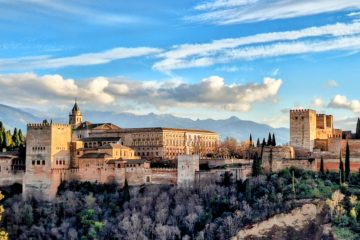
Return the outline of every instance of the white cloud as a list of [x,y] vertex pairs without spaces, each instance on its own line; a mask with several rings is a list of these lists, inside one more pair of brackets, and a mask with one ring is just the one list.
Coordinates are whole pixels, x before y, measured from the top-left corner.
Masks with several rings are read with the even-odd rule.
[[324,102],[322,98],[318,97],[317,97],[313,99],[312,105],[316,107],[322,107],[324,106]]
[[325,86],[329,88],[334,88],[338,87],[338,83],[334,80],[328,80],[327,82],[326,80]]
[[36,69],[59,68],[71,66],[81,66],[94,65],[105,64],[117,60],[136,57],[158,54],[162,50],[156,48],[142,47],[138,47],[136,48],[115,48],[108,50],[100,52],[90,53],[86,53],[74,56],[66,57],[38,56],[30,57],[8,58],[0,59],[0,70],[21,69]]
[[2,90],[2,98],[10,102],[31,106],[33,102],[44,105],[48,103],[48,100],[64,101],[65,100],[73,99],[77,97],[82,100],[93,103],[108,104],[112,103],[115,100],[113,96],[106,92],[109,82],[106,78],[101,77],[79,83],[72,79],[65,79],[59,75],[49,75],[39,76],[33,73],[25,73],[21,74],[16,74],[0,75],[0,87]]
[[269,1],[265,0],[253,1],[229,1],[231,0],[226,1],[212,0],[195,7],[195,9],[204,12],[187,18],[188,20],[221,25],[234,24],[248,22],[256,22],[268,20],[283,19],[305,16],[354,9],[360,9],[360,2],[351,0],[320,0],[316,1],[312,0],[290,0],[286,1],[280,0]]
[[215,1],[211,1],[205,2],[196,6],[195,7],[196,10],[210,10],[222,8],[231,7],[249,5],[257,2],[260,0],[213,0]]
[[328,107],[344,109],[347,109],[357,113],[360,112],[360,101],[358,100],[348,100],[346,96],[340,95],[339,94],[333,97],[328,105]]
[[276,99],[282,83],[282,79],[265,78],[262,83],[234,84],[226,84],[223,78],[219,76],[210,76],[198,82],[193,84],[181,82],[177,80],[161,82],[157,81],[132,81],[122,78],[111,78],[99,77],[92,79],[77,81],[70,79],[65,79],[59,75],[49,75],[41,76],[31,73],[22,74],[0,75],[0,86],[2,90],[2,98],[9,102],[21,106],[31,106],[35,103],[45,105],[51,102],[61,106],[77,97],[79,101],[86,102],[99,106],[118,105],[124,105],[131,106],[135,109],[140,106],[144,108],[149,107],[161,110],[177,107],[184,109],[190,108],[199,109],[213,109],[233,111],[249,111],[255,103]]
[[[223,39],[213,41],[209,43],[175,45],[169,50],[161,53],[157,56],[162,59],[154,64],[153,68],[160,71],[167,72],[177,69],[182,69],[196,67],[204,67],[213,65],[219,63],[226,63],[235,59],[251,59],[267,57],[282,56],[292,54],[296,54],[320,52],[335,50],[355,50],[359,49],[360,29],[360,23],[351,23],[347,24],[341,23],[335,24],[316,27],[312,27],[293,31],[275,32],[258,34],[244,37]],[[328,38],[319,38],[325,36]],[[306,40],[299,40],[306,38]]]

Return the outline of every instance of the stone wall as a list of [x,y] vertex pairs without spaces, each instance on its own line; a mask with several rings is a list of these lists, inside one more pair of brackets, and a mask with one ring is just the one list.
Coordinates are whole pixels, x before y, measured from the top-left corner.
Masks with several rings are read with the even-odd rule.
[[151,171],[151,182],[149,183],[156,184],[171,184],[176,185],[177,183],[177,169],[175,168],[152,168]]
[[194,183],[195,179],[195,172],[200,170],[199,169],[199,155],[179,155],[178,158],[178,171],[177,184],[181,186],[182,185],[191,185]]

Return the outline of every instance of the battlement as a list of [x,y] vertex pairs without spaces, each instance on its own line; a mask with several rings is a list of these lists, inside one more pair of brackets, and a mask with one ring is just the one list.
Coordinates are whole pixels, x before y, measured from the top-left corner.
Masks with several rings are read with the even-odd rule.
[[28,123],[27,126],[27,128],[35,128],[48,127],[52,126],[59,127],[67,127],[71,126],[69,124],[53,123]]
[[293,113],[305,113],[310,111],[314,111],[316,110],[308,109],[291,109],[290,112]]
[[159,173],[160,171],[163,172],[163,171],[172,172],[177,171],[177,168],[152,168],[150,169],[154,172],[158,171]]
[[306,115],[312,113],[312,114],[316,114],[316,111],[311,109],[291,109],[290,111],[290,115]]

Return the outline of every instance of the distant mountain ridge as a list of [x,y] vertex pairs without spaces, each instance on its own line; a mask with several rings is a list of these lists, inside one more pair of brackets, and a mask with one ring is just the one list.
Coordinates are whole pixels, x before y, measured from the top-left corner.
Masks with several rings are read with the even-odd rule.
[[[234,116],[227,119],[219,120],[209,119],[199,120],[193,120],[188,118],[178,117],[168,114],[163,114],[159,115],[152,113],[145,115],[137,115],[129,113],[117,113],[109,111],[105,112],[99,111],[83,111],[84,119],[94,123],[99,122],[110,122],[117,125],[122,128],[152,127],[186,128],[215,131],[220,134],[221,138],[229,137],[233,137],[239,140],[248,140],[251,132],[254,142],[258,138],[267,138],[269,132],[275,133],[277,142],[280,143],[285,143],[289,141],[289,129],[285,128],[273,128],[268,125],[240,119]],[[5,105],[0,104],[0,121],[3,121],[9,128],[17,127],[26,131],[26,123],[31,122],[41,122],[45,117],[32,114],[23,110]],[[59,118],[54,119],[54,121],[67,122],[67,118],[59,116]]]

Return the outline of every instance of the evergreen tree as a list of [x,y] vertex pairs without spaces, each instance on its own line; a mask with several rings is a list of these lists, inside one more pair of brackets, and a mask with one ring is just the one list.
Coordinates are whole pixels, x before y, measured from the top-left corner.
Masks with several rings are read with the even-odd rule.
[[264,137],[263,139],[262,143],[262,147],[266,146],[266,142]]
[[349,181],[350,171],[350,151],[348,142],[347,141],[346,147],[345,162],[345,180],[348,181]]
[[252,146],[252,137],[251,133],[249,138],[250,146]]
[[261,174],[261,160],[256,152],[255,153],[253,158],[252,171],[252,176],[256,177],[257,176]]
[[13,146],[12,135],[10,131],[11,130],[7,130],[5,134],[5,139],[4,146],[7,148],[12,148]]
[[360,139],[360,118],[358,118],[357,123],[355,137],[356,139]]
[[20,145],[20,141],[17,128],[14,128],[13,134],[12,137],[13,147],[19,147]]
[[295,196],[296,191],[295,186],[295,182],[294,169],[292,172],[292,191]]
[[130,194],[129,187],[127,179],[125,179],[125,183],[123,189],[123,196],[124,202],[126,202],[130,200]]
[[272,141],[271,134],[269,133],[267,142],[267,146],[271,146],[272,145]]
[[339,172],[340,177],[339,175],[340,186],[343,182],[344,184],[344,165],[342,160],[340,156],[339,171]]
[[276,142],[275,136],[273,132],[272,139],[272,146],[276,146],[277,145]]
[[273,155],[272,148],[270,148],[269,159],[269,168],[271,174],[272,172],[273,159]]
[[261,146],[259,138],[257,140],[257,145],[255,146],[260,147]]
[[326,173],[324,171],[324,165],[323,158],[321,155],[320,166],[320,173],[322,174]]
[[21,145],[24,145],[25,143],[25,138],[20,128],[18,132],[18,137]]
[[5,128],[2,122],[0,120],[0,149],[1,151],[3,147],[5,147],[3,144],[4,140],[5,130]]

